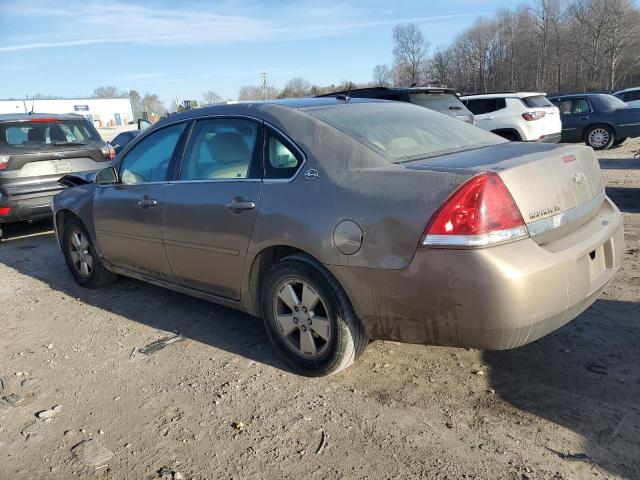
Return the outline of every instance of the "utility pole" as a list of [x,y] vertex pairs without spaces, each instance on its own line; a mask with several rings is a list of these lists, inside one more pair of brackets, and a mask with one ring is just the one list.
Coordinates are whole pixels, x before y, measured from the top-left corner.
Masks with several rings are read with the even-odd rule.
[[268,73],[266,72],[261,72],[260,75],[262,78],[262,99],[265,100],[267,99],[267,85],[268,85],[267,81],[267,77]]

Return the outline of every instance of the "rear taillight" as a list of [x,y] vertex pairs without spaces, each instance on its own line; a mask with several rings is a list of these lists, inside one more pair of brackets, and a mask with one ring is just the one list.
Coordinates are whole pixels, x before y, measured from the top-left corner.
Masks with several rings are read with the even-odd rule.
[[0,170],[5,170],[8,168],[10,159],[10,156],[4,155],[0,155]]
[[542,111],[535,111],[533,112],[527,112],[522,114],[523,118],[528,121],[532,121],[537,120],[543,118],[546,114],[546,112]]
[[104,145],[106,146],[101,147],[101,150],[106,160],[114,160],[116,156],[116,154],[115,149],[108,143]]
[[452,194],[432,217],[426,229],[422,242],[423,246],[460,247],[474,247],[491,245],[528,236],[528,232],[519,210],[505,185],[496,173],[488,172],[469,179]]
[[0,216],[4,216],[8,215],[11,211],[12,208],[10,207],[0,207]]

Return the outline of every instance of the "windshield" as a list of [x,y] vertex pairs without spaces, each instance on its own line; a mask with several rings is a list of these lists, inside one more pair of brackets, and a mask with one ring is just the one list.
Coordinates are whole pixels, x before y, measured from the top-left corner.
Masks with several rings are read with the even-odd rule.
[[613,110],[620,108],[626,108],[630,106],[623,101],[611,95],[603,95],[598,96],[600,100],[606,108],[606,109]]
[[91,141],[101,141],[98,132],[84,120],[35,119],[31,121],[0,123],[0,146],[8,146],[22,148],[27,148],[52,146],[81,145]]
[[471,115],[471,113],[459,99],[454,94],[448,93],[413,93],[409,95],[411,103],[419,105],[441,112],[451,114],[464,114]]
[[450,153],[484,147],[506,142],[503,138],[459,120],[428,109],[405,103],[385,103],[344,104],[336,106],[307,108],[305,112],[344,132],[384,156],[393,163],[398,163]]

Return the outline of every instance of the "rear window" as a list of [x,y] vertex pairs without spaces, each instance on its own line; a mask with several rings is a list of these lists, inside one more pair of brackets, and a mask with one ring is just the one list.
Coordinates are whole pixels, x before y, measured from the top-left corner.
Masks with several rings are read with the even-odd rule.
[[601,101],[606,110],[614,110],[620,108],[625,108],[629,106],[623,101],[611,95],[602,95],[598,95],[599,100]]
[[406,103],[368,103],[366,104],[346,104],[337,106],[306,108],[305,112],[342,131],[385,157],[393,163],[399,163],[451,153],[485,147],[506,142],[503,138],[449,116],[445,116],[431,110]]
[[413,93],[409,95],[411,103],[415,104],[441,112],[450,113],[458,113],[471,114],[458,97],[453,94],[447,93]]
[[49,120],[45,121],[33,121],[0,123],[0,146],[22,147],[26,148],[48,146],[73,145],[84,144],[90,141],[99,141],[100,137],[96,130],[84,120]]
[[525,97],[521,99],[526,106],[530,108],[535,108],[550,107],[554,105],[544,96],[542,95],[533,96]]

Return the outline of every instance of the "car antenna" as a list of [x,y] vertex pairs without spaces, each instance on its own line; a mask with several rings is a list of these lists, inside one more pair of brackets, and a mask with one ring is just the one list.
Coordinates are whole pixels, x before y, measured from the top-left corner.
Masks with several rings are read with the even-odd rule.
[[348,102],[350,99],[350,94],[352,87],[352,82],[349,82],[348,88],[346,94],[340,94],[335,97],[338,99],[345,100],[345,102]]

